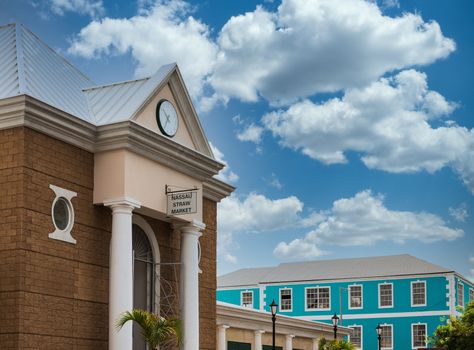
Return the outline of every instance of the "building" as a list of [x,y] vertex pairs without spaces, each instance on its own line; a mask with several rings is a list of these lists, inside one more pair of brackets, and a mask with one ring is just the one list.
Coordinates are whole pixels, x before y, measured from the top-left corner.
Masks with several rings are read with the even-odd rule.
[[152,77],[102,86],[98,86],[23,26],[12,24],[0,27],[0,349],[110,349],[117,350],[146,349],[143,341],[130,323],[119,331],[114,325],[120,314],[135,307],[180,317],[184,326],[184,350],[216,349],[216,203],[233,192],[233,187],[213,178],[223,166],[215,160],[178,68],[175,64],[163,66]]
[[266,311],[273,298],[279,305],[279,314],[306,320],[328,322],[334,313],[338,314],[342,325],[353,329],[351,340],[360,350],[377,350],[376,325],[382,325],[382,349],[391,349],[400,350],[422,348],[426,346],[426,336],[431,335],[440,324],[444,323],[449,316],[458,314],[457,308],[465,306],[470,300],[474,300],[474,284],[464,278],[456,272],[427,262],[410,255],[389,256],[349,259],[313,261],[281,264],[275,267],[243,269],[218,277],[217,300]]
[[[217,350],[272,350],[272,334],[273,334],[271,314],[265,311],[255,309],[221,302],[217,302]],[[275,347],[279,350],[317,350],[320,338],[333,339],[334,335],[334,331],[333,326],[326,323],[301,320],[280,314],[276,319],[275,330]],[[348,327],[337,327],[337,336],[339,339],[347,336],[352,332]]]

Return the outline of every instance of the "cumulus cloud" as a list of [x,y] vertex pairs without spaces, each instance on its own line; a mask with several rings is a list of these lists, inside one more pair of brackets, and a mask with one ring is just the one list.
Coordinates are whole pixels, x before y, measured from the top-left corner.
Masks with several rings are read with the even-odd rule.
[[367,190],[358,193],[353,197],[336,200],[333,204],[331,209],[324,214],[325,218],[317,224],[315,228],[302,237],[289,242],[280,242],[274,250],[274,255],[280,258],[291,259],[312,259],[325,253],[321,246],[329,244],[344,246],[368,246],[383,241],[391,241],[395,243],[402,244],[409,240],[416,240],[426,243],[445,240],[451,241],[463,236],[463,230],[450,228],[440,217],[430,213],[390,210],[384,204],[384,198],[380,195],[373,195],[371,191]]
[[190,93],[196,98],[201,95],[205,77],[211,72],[217,52],[217,46],[209,39],[209,29],[207,25],[196,19],[191,15],[192,7],[182,0],[156,1],[150,8],[142,8],[136,16],[126,19],[105,18],[99,21],[93,21],[81,30],[77,36],[72,42],[68,52],[77,55],[88,58],[99,57],[103,54],[124,54],[130,52],[138,64],[135,72],[136,76],[152,75],[161,65],[173,62],[177,62],[182,72]]
[[94,18],[103,15],[105,11],[102,0],[50,0],[49,4],[51,9],[54,13],[62,16],[67,12],[76,12],[76,13],[89,15],[89,16]]
[[270,12],[260,6],[254,11],[232,17],[222,28],[217,41],[220,49],[214,70],[209,79],[216,92],[222,96],[238,98],[245,101],[257,101],[261,96],[275,104],[282,104],[321,92],[331,92],[352,87],[358,87],[368,84],[388,72],[416,65],[425,65],[446,57],[455,49],[455,43],[443,35],[437,21],[426,22],[417,14],[407,13],[395,18],[383,15],[376,3],[362,0],[283,0],[276,12]]
[[[218,33],[217,40],[211,38],[208,26],[192,16],[192,6],[181,0],[140,0],[138,15],[130,18],[117,19],[109,18],[92,22],[82,29],[72,43],[68,52],[90,58],[112,53],[119,54],[130,52],[138,64],[136,71],[137,76],[152,74],[160,65],[175,61],[179,64],[192,94],[203,110],[209,110],[218,102],[227,103],[230,97],[248,101],[257,101],[260,96],[275,104],[286,103],[321,92],[334,91],[367,84],[390,71],[416,65],[425,65],[446,57],[456,48],[454,42],[443,35],[437,21],[425,22],[419,14],[405,13],[398,17],[384,16],[376,2],[360,0],[284,0],[275,12],[269,11],[260,5],[253,11],[231,17]],[[53,0],[60,3],[101,3],[88,0]],[[204,85],[211,88],[206,95],[202,95]]]
[[341,98],[334,98],[319,104],[307,100],[296,103],[287,109],[272,112],[263,116],[262,121],[265,127],[280,140],[281,145],[297,150],[310,157],[326,164],[346,163],[347,159],[345,153],[352,150],[361,154],[361,159],[367,167],[395,173],[407,173],[425,171],[432,173],[446,166],[451,166],[461,177],[469,189],[474,192],[474,129],[468,129],[451,123],[436,127],[431,126],[433,122],[440,122],[441,117],[451,113],[456,106],[438,93],[428,89],[426,74],[413,70],[405,70],[393,77],[380,79],[364,88],[348,89]]
[[248,125],[242,130],[237,134],[237,139],[241,141],[245,141],[252,142],[257,144],[261,142],[262,134],[264,130],[264,128],[253,123],[252,123]]
[[260,194],[252,193],[242,200],[236,194],[222,200],[218,205],[217,219],[218,225],[218,255],[227,261],[236,263],[236,259],[231,250],[238,248],[235,244],[234,237],[236,233],[252,232],[255,233],[266,231],[272,231],[297,226],[300,219],[300,215],[303,209],[303,203],[297,198],[293,196],[279,199],[270,199]]
[[211,143],[210,142],[210,146],[216,160],[224,164],[224,168],[219,172],[219,174],[215,177],[225,182],[227,182],[234,183],[238,181],[239,177],[239,176],[232,171],[231,172],[230,167],[227,162],[224,158],[224,154],[215,146]]
[[465,202],[457,207],[451,207],[448,209],[449,215],[455,219],[456,221],[463,222],[467,219],[469,215],[467,210],[467,206]]

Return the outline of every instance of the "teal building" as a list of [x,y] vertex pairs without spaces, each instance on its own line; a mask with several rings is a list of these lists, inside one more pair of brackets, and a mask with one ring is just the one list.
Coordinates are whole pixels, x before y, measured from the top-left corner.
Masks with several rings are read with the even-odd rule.
[[352,328],[351,340],[360,350],[377,350],[378,343],[376,329],[377,324],[382,326],[381,345],[382,350],[403,350],[429,347],[426,340],[440,324],[445,324],[450,315],[459,315],[460,310],[474,299],[474,284],[454,271],[438,266],[409,255],[386,256],[350,259],[324,260],[281,264],[275,267],[243,269],[218,277],[217,300],[246,307],[268,311],[272,300],[279,304],[277,313],[305,320],[331,322],[331,318],[336,313],[340,319],[338,324]]

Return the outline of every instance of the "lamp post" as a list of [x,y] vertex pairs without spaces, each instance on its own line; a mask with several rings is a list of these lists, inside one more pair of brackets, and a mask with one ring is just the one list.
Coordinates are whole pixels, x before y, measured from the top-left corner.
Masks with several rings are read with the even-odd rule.
[[382,328],[379,323],[376,328],[376,330],[378,341],[378,350],[381,350],[381,340]]
[[336,341],[337,337],[337,331],[339,318],[336,313],[335,313],[333,317],[332,316],[332,321],[334,329],[334,338]]
[[278,305],[277,303],[276,305],[274,298],[271,304],[270,303],[270,308],[272,316],[272,350],[275,350],[275,330],[276,316]]

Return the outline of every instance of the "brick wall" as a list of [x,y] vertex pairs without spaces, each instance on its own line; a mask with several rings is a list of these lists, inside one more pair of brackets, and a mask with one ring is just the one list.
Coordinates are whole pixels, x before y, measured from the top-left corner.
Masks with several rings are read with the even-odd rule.
[[[111,217],[109,209],[92,205],[94,155],[88,152],[27,128],[17,128],[0,131],[0,350],[17,349],[106,349],[108,330],[108,256],[111,226]],[[207,227],[200,240],[202,252],[200,281],[201,349],[215,349],[216,233],[216,203],[204,199],[204,221]],[[72,201],[76,218],[71,234],[77,241],[76,245],[48,238],[48,234],[54,231],[51,215],[51,204],[55,197],[50,184],[74,191],[78,194]],[[146,217],[155,232],[160,248],[161,263],[179,262],[180,236],[172,232],[171,224]],[[163,265],[161,271],[163,278],[169,281],[168,285],[178,289],[179,268]],[[177,299],[174,304],[177,311],[179,303]]]

